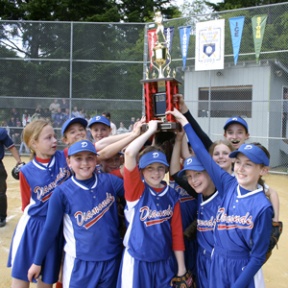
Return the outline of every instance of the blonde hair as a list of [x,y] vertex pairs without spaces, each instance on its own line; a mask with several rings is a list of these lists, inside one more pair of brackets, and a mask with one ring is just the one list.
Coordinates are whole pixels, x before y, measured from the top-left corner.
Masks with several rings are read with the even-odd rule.
[[221,144],[223,144],[227,146],[232,153],[235,149],[231,143],[231,142],[226,139],[221,139],[219,140],[214,141],[210,147],[209,146],[209,151],[210,155],[214,155],[213,154],[215,147]]
[[36,141],[39,139],[39,136],[45,126],[46,127],[47,125],[51,125],[51,122],[47,120],[43,119],[38,119],[36,120],[35,120],[26,125],[23,131],[23,140],[31,152],[31,157],[32,159],[35,155],[35,151],[33,151],[32,146],[32,144],[31,146],[33,140]]

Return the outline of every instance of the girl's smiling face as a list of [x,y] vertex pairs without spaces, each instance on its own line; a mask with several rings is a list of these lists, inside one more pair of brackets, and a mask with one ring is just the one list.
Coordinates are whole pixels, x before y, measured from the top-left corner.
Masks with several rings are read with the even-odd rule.
[[264,167],[264,166],[260,164],[256,164],[243,154],[242,153],[238,153],[234,164],[234,173],[240,186],[247,190],[252,191],[258,188],[258,181],[261,176],[265,175],[268,171],[267,167]]
[[224,137],[229,141],[230,141],[234,148],[237,149],[249,138],[249,133],[247,133],[245,128],[240,124],[234,123],[235,124],[230,124],[226,129],[224,133]]
[[96,123],[92,125],[91,125],[90,129],[91,133],[92,136],[95,142],[96,142],[104,138],[109,136],[111,132],[111,128],[108,126],[104,124],[100,123]]
[[214,149],[212,155],[213,160],[224,170],[231,174],[232,172],[232,164],[234,160],[228,156],[232,152],[228,146],[222,143],[219,144],[214,147]]
[[96,154],[87,151],[83,151],[68,157],[67,163],[70,168],[72,168],[72,169],[75,174],[76,179],[81,180],[85,180],[91,178],[95,170],[96,165],[97,163],[97,159]]

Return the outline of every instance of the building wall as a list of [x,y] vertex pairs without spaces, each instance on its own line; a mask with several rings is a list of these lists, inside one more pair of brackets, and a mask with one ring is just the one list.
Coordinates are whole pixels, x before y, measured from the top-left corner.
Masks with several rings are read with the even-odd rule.
[[[250,137],[249,142],[259,142],[269,149],[271,156],[271,167],[279,166],[283,160],[283,156],[280,150],[281,138],[282,112],[282,90],[285,83],[285,77],[279,77],[274,73],[277,69],[273,63],[266,61],[262,63],[240,63],[236,66],[228,64],[225,69],[220,71],[223,75],[217,77],[217,70],[213,71],[185,71],[185,82],[184,93],[185,101],[190,110],[205,132],[210,136],[213,141],[223,137],[223,127],[227,118],[198,117],[198,87],[205,87],[232,86],[247,85],[252,85],[252,118],[244,118],[248,122]],[[288,143],[287,145],[287,154],[288,152]]]

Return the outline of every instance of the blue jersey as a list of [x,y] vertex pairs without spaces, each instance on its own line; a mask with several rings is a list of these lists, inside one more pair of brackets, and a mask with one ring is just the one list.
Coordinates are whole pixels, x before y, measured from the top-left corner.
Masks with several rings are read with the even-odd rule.
[[[177,183],[174,180],[169,183],[171,187],[175,189],[178,194],[181,212],[182,220],[183,232],[197,217],[197,199],[188,194],[186,190],[184,189]],[[186,269],[191,271],[196,276],[196,267],[197,245],[197,239],[189,240],[184,237],[185,249],[184,253],[185,259],[185,263]]]
[[[40,243],[37,247],[36,255],[34,263],[40,265],[47,251],[48,241],[53,242],[54,238],[61,226],[61,221],[58,219],[63,219],[63,225],[64,237],[66,241],[64,248],[65,252],[72,257],[86,261],[106,261],[114,258],[122,252],[122,241],[119,232],[119,227],[116,197],[124,195],[123,180],[115,176],[104,173],[99,174],[95,174],[95,180],[90,188],[83,185],[73,177],[72,177],[55,190],[50,200],[48,214],[43,233],[41,235]],[[41,238],[46,244],[42,245]]]
[[196,199],[188,194],[187,191],[174,181],[170,181],[169,185],[175,190],[178,194],[181,210],[183,228],[184,231],[196,218],[197,216],[197,199]]
[[30,204],[25,208],[24,212],[31,216],[46,216],[48,207],[49,200],[55,188],[66,180],[71,176],[71,172],[68,166],[67,167],[66,159],[62,151],[56,151],[55,155],[51,159],[47,166],[42,164],[34,159],[27,164],[22,167],[21,171],[30,187],[31,196],[30,197]]
[[[28,282],[27,272],[33,262],[33,258],[35,254],[35,243],[39,242],[40,235],[43,229],[51,196],[54,192],[55,188],[67,179],[71,174],[64,155],[62,151],[56,151],[47,166],[43,165],[34,159],[22,167],[20,172],[30,187],[30,203],[26,207],[18,223],[12,238],[8,262],[8,267],[12,267],[12,277]],[[43,282],[50,284],[55,283],[58,278],[63,248],[63,238],[62,233],[58,233],[54,242],[47,248],[48,252],[45,258],[42,262],[43,268],[41,273]]]
[[212,250],[214,246],[214,237],[213,232],[216,220],[216,213],[218,208],[220,204],[220,198],[217,190],[213,195],[206,200],[203,200],[203,195],[201,194],[198,195],[198,207],[197,228],[198,232],[197,237],[198,244],[200,248],[199,249],[199,253],[207,253],[207,255],[211,255]]
[[178,200],[178,196],[175,190],[167,185],[162,192],[157,193],[149,186],[145,182],[145,189],[139,200],[131,202],[127,201],[127,208],[125,208],[125,214],[128,224],[128,226],[124,240],[124,244],[131,256],[136,259],[144,261],[153,262],[168,259],[172,254],[171,218],[173,214],[174,207]]
[[[264,262],[269,242],[273,212],[272,207],[265,194],[262,188],[251,191],[246,191],[238,185],[237,179],[219,167],[214,161],[206,150],[203,144],[189,124],[184,127],[189,140],[196,155],[202,163],[217,188],[222,199],[216,215],[216,224],[214,234],[215,247],[211,265],[210,276],[210,287],[225,287],[224,282],[229,283],[228,287],[254,287],[253,278]],[[232,259],[233,259],[234,268],[232,272]],[[218,265],[221,261],[224,265]],[[242,266],[246,266],[244,270]]]

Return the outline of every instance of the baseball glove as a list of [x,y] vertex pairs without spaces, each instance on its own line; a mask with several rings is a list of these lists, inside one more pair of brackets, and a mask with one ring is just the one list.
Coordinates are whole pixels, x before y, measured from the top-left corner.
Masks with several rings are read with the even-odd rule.
[[269,259],[272,254],[272,251],[276,245],[278,248],[278,245],[277,244],[282,233],[283,227],[283,222],[279,221],[280,222],[272,222],[272,228],[270,237],[270,241],[268,249],[266,255],[266,260],[265,262]]
[[172,278],[171,283],[170,282],[171,287],[178,288],[190,288],[194,287],[193,284],[192,273],[189,271],[187,271],[184,275],[180,276],[176,276]]
[[189,240],[192,241],[190,240],[195,240],[197,235],[197,219],[196,219],[185,229],[184,233],[184,237]]
[[21,167],[23,167],[25,164],[25,162],[20,162],[22,163],[18,163],[12,170],[11,173],[14,179],[19,180],[19,174]]

